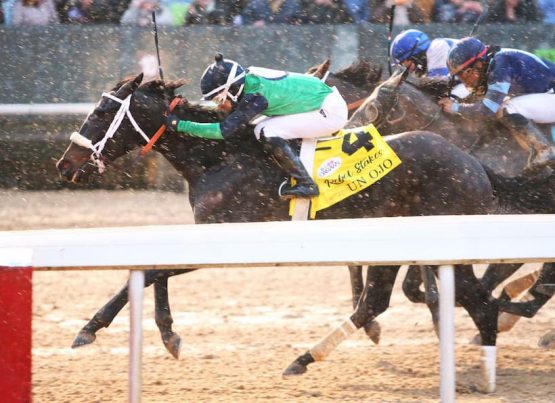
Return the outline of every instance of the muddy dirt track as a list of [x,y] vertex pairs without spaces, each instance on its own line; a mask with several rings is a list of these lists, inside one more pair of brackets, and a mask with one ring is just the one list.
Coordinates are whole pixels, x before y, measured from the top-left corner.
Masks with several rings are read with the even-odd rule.
[[[175,330],[183,337],[181,360],[174,360],[163,348],[153,317],[153,294],[150,288],[145,293],[143,359],[143,402],[251,401],[294,402],[360,401],[369,402],[434,402],[439,398],[439,348],[427,308],[409,303],[397,288],[388,311],[379,318],[383,329],[381,344],[376,347],[361,331],[338,347],[325,362],[312,364],[303,377],[283,381],[280,374],[296,356],[310,347],[351,313],[350,287],[346,268],[207,269],[170,279],[170,298]],[[34,272],[33,349],[33,384],[34,402],[122,402],[127,400],[127,352],[129,317],[126,307],[110,327],[99,331],[96,344],[76,350],[70,348],[73,337],[86,322],[126,281],[126,272],[105,271]],[[191,224],[192,216],[184,194],[133,191],[23,192],[1,191],[0,228],[4,230],[169,224]],[[478,375],[480,349],[467,343],[475,333],[473,323],[462,309],[457,309],[456,319],[458,402],[555,402],[555,350],[541,350],[536,345],[539,337],[555,326],[555,302],[551,301],[534,319],[522,319],[510,333],[500,334],[498,341],[497,393],[487,396],[474,392],[472,385]]]

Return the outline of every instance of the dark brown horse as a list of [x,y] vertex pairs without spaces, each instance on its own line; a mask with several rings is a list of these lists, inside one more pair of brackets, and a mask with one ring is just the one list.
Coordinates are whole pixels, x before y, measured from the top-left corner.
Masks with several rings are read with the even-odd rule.
[[[504,127],[494,123],[462,121],[459,117],[443,114],[435,99],[445,93],[446,85],[440,82],[431,82],[423,89],[405,81],[407,71],[398,70],[392,77],[381,83],[370,81],[364,88],[375,87],[372,93],[351,116],[348,127],[354,127],[372,122],[385,134],[418,129],[431,130],[440,134],[451,142],[472,153],[483,162],[494,166],[496,171],[513,173],[521,171],[529,154],[515,142]],[[499,192],[508,192],[505,202],[498,212],[515,214],[526,213],[555,213],[555,193],[552,189],[555,181],[555,176],[521,177],[505,179],[497,175],[491,175]],[[429,266],[422,274],[417,268],[411,267],[403,284],[404,293],[414,302],[426,302],[431,309],[435,324],[437,327],[437,297],[433,294],[434,287],[432,270]],[[485,288],[491,292],[504,280],[522,266],[518,264],[496,264],[489,267],[481,281]],[[546,303],[545,295],[532,291],[536,300],[523,305],[502,305],[501,309],[527,316],[535,314],[542,305]],[[327,80],[329,84],[337,86],[352,104],[356,104],[355,99],[361,93],[350,90],[349,84],[341,74],[330,73]],[[350,270],[354,301],[362,291],[361,266],[351,266]],[[553,269],[551,264],[546,264],[536,287],[541,287]],[[376,338],[377,325],[373,322],[365,326],[370,336]],[[319,75],[329,67],[329,62],[312,69]],[[366,71],[375,70],[370,62],[360,62]],[[425,288],[427,292],[423,293],[418,290],[422,280],[429,283]],[[366,75],[366,78],[377,77]]]
[[[318,219],[396,216],[408,215],[481,214],[495,211],[497,204],[488,175],[479,162],[434,133],[419,131],[390,136],[387,141],[403,162],[397,169],[371,187],[321,212]],[[253,134],[252,128],[245,128],[233,139],[217,142],[166,134],[154,147],[180,172],[189,184],[189,200],[194,212],[195,222],[202,223],[288,220],[288,204],[278,198],[276,190],[285,175],[262,149]],[[142,145],[145,141],[125,116],[110,138],[105,137],[109,127],[122,107],[123,100],[128,100],[130,113],[141,130],[152,135],[165,121],[164,116],[180,82],[153,81],[140,85],[142,79],[141,75],[116,85],[108,96],[104,96],[83,124],[57,165],[61,176],[76,183],[84,183],[96,170],[98,165],[108,165],[119,157]],[[495,345],[496,335],[495,320],[498,310],[497,305],[475,277],[470,266],[462,266],[456,270],[457,282],[457,299],[468,311],[478,328],[485,345]],[[167,292],[167,277],[188,271],[148,271],[146,277],[146,285],[155,284],[156,321],[165,345],[176,356],[181,339],[173,332]],[[367,295],[360,303],[355,322],[360,327],[387,308],[389,297],[398,268],[387,267],[373,271],[372,281],[379,285],[383,295]],[[99,311],[82,329],[74,345],[86,344],[94,341],[97,330],[108,325],[127,302],[127,285]],[[183,119],[208,122],[218,121],[221,117],[217,113],[184,102],[173,111]],[[98,145],[106,139],[102,152],[98,153]],[[95,164],[90,158],[96,154]]]
[[[402,161],[401,165],[374,185],[320,213],[318,219],[397,216],[406,215],[479,214],[495,212],[504,195],[494,196],[491,179],[496,174],[488,173],[478,161],[436,134],[423,131],[416,131],[390,136],[387,141]],[[255,138],[251,127],[246,127],[230,140],[216,142],[165,134],[155,146],[189,183],[189,199],[197,223],[288,220],[288,203],[279,199],[276,190],[285,175],[262,148]],[[72,141],[57,165],[61,176],[75,183],[85,183],[98,167],[108,166],[119,157],[146,143],[140,132],[154,134],[165,122],[165,115],[175,95],[174,91],[183,83],[154,81],[141,85],[142,75],[118,83],[109,94],[105,94],[77,133],[72,134]],[[469,313],[478,328],[484,345],[494,346],[496,341],[497,302],[490,299],[489,294],[475,277],[470,266],[462,265],[456,269],[456,299]],[[369,281],[377,286],[378,293],[365,292],[351,320],[358,329],[386,309],[399,267],[384,267],[374,271]],[[149,271],[146,275],[146,285],[154,284],[156,320],[165,345],[174,355],[178,354],[180,339],[173,331],[167,291],[167,277],[188,271]],[[108,326],[127,301],[127,285],[81,329],[74,346],[94,342],[98,329]],[[182,119],[204,122],[217,122],[222,118],[219,114],[184,101],[172,111]],[[310,360],[303,355],[305,369]]]

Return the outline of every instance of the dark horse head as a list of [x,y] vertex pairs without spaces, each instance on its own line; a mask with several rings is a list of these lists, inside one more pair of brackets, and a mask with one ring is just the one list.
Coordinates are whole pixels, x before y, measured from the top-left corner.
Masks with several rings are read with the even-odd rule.
[[[285,175],[263,150],[254,136],[252,128],[245,128],[228,141],[214,141],[164,134],[154,146],[188,182],[190,199],[193,206],[197,222],[247,220],[253,216],[255,220],[285,219],[287,215],[287,203],[280,201],[275,191]],[[56,164],[61,176],[74,183],[86,183],[93,172],[101,172],[116,159],[132,150],[145,145],[158,129],[163,125],[171,102],[175,97],[175,89],[184,84],[185,80],[163,82],[158,80],[142,83],[142,74],[132,78],[120,81],[110,92],[104,93],[95,108],[87,117],[78,132],[72,134],[70,144],[62,157]],[[215,110],[183,100],[175,108],[173,113],[185,119],[200,122],[219,122],[224,116]],[[229,218],[230,215],[244,217],[239,219]],[[242,197],[243,192],[256,195]],[[236,208],[233,212],[228,211],[232,206]]]

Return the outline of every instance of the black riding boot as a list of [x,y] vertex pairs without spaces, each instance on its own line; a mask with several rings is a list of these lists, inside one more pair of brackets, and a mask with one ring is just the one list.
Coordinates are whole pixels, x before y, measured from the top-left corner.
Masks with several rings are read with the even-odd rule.
[[549,143],[539,128],[531,121],[519,114],[510,114],[504,109],[501,123],[509,129],[512,135],[525,141],[529,148],[529,156],[527,165],[524,171],[534,171],[541,168],[555,164],[555,147]]
[[261,136],[261,141],[265,150],[272,155],[280,167],[288,174],[296,180],[296,184],[292,187],[287,180],[280,188],[279,195],[284,198],[311,198],[319,195],[319,191],[317,186],[305,168],[302,162],[284,138],[276,137],[269,137]]

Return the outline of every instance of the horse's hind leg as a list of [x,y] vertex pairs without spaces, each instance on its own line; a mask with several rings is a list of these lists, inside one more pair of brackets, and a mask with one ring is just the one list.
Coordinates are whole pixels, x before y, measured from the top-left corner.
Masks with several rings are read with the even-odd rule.
[[[288,367],[283,373],[284,378],[300,375],[307,371],[307,366],[316,361],[320,361],[324,359],[344,340],[354,333],[355,331],[387,309],[390,299],[393,287],[399,266],[382,266],[378,267],[369,267],[365,288],[355,311],[352,316],[329,334],[316,345],[304,354],[300,356],[292,363]],[[373,284],[376,287],[368,287]]]
[[515,302],[500,300],[499,303],[500,309],[505,312],[530,318],[534,316],[538,311],[538,310],[552,297],[541,292],[541,285],[555,282],[555,263],[545,263],[542,267],[537,280],[525,295],[523,299],[526,302]]
[[[360,299],[360,297],[364,289],[364,284],[362,274],[362,266],[348,266],[350,276],[352,293],[352,297],[353,309],[355,309]],[[375,320],[371,320],[364,325],[364,330],[367,335],[375,344],[379,344],[381,333],[381,328],[379,322]]]
[[422,283],[422,276],[418,266],[409,266],[405,277],[402,284],[402,290],[405,295],[411,302],[416,303],[425,303],[425,294],[420,290],[420,286]]
[[439,294],[436,280],[434,270],[434,266],[422,265],[424,266],[420,266],[420,271],[422,279],[424,284],[425,292],[425,302],[431,312],[434,329],[435,333],[439,336]]
[[179,335],[173,332],[172,328],[173,320],[169,304],[168,289],[168,278],[164,277],[157,280],[154,284],[155,306],[155,321],[159,329],[163,343],[167,350],[171,353],[174,358],[178,359],[181,345],[181,339]]
[[[439,335],[439,293],[435,277],[434,266],[421,265],[423,266],[409,266],[408,270],[402,285],[403,292],[411,302],[418,303],[426,303],[431,313],[434,329],[437,335]],[[420,285],[424,283],[424,293],[420,289]]]
[[[494,291],[496,287],[518,270],[523,265],[520,263],[512,264],[502,263],[497,264],[489,264],[486,270],[480,281],[490,294]],[[515,298],[532,285],[539,275],[538,271],[516,279],[505,286],[501,292],[500,300],[510,300]],[[498,333],[509,331],[521,318],[521,316],[504,312],[500,312],[498,318]],[[481,338],[479,334],[476,334],[470,343],[476,345],[481,345]]]
[[[72,348],[83,346],[94,342],[96,338],[96,332],[100,329],[109,326],[115,317],[128,302],[128,282],[124,287],[97,312],[93,317],[79,332],[72,344]],[[163,270],[149,270],[145,271],[145,288],[149,286],[155,282],[158,277],[167,277],[188,272],[194,269],[182,269],[180,270],[165,271]]]
[[498,264],[489,264],[484,274],[480,280],[482,284],[490,293],[494,291],[495,288],[519,269],[523,265],[520,263],[513,264],[505,263],[500,263]]
[[348,266],[351,284],[352,296],[352,301],[353,309],[356,309],[359,300],[364,288],[362,273],[362,266]]
[[466,309],[480,332],[482,343],[481,372],[482,377],[477,385],[479,391],[485,393],[491,393],[495,392],[496,354],[497,321],[498,311],[498,304],[490,299],[490,293],[483,287],[478,279],[474,275],[473,270],[471,265],[457,265],[455,272],[455,286],[456,300]]

